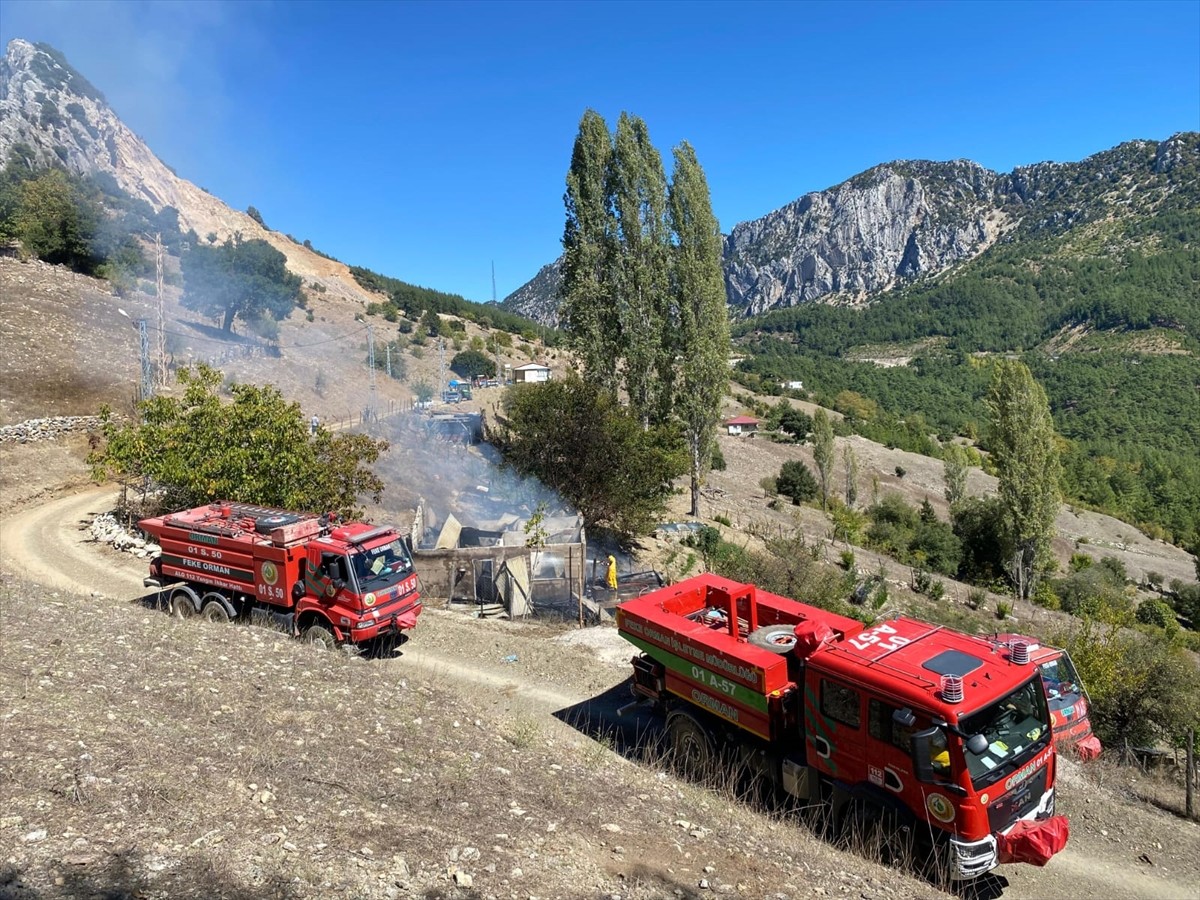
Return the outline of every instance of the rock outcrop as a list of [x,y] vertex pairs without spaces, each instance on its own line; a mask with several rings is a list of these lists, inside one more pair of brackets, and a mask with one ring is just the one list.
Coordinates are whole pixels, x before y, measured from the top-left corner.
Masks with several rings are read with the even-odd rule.
[[193,229],[201,238],[214,233],[220,241],[239,231],[247,239],[264,239],[287,257],[287,268],[311,284],[320,284],[334,296],[365,303],[375,298],[356,282],[345,264],[326,258],[261,225],[245,213],[236,211],[199,187],[175,174],[109,107],[104,96],[51,47],[14,38],[0,62],[0,163],[17,147],[37,166],[58,164],[79,175],[107,174],[132,197],[144,199],[157,211],[171,206],[178,211],[181,230]]
[[963,161],[950,163],[907,162],[882,165],[830,190],[811,193],[759,219],[737,225],[725,241],[724,262],[729,303],[749,316],[774,308],[836,297],[843,302],[859,302],[900,282],[945,269],[986,249],[1002,234],[1008,219],[999,207],[996,174],[973,163]]
[[[1035,163],[1002,175],[971,162],[898,161],[878,166],[827,190],[810,193],[763,217],[736,225],[725,240],[723,261],[728,301],[733,316],[745,317],[805,303],[858,304],[884,299],[889,291],[917,279],[941,274],[982,254],[999,242],[1057,234],[1098,220],[1153,214],[1177,194],[1186,200],[1192,193],[1200,158],[1200,135],[1189,131],[1162,141],[1131,141],[1074,163]],[[547,324],[556,322],[560,259],[504,300],[503,307]]]

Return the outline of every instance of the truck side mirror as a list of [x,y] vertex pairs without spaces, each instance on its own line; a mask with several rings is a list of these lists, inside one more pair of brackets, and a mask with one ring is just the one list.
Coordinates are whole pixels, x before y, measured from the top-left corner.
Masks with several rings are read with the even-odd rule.
[[936,727],[932,727],[913,734],[910,742],[915,774],[919,781],[926,783],[931,783],[935,781],[930,752],[932,739],[940,730]]

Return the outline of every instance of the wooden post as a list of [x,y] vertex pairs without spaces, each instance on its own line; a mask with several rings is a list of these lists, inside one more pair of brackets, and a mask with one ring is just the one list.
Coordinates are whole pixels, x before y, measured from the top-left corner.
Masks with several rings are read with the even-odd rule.
[[1193,801],[1194,795],[1195,769],[1195,729],[1189,729],[1187,741],[1186,756],[1186,776],[1185,780],[1186,790],[1185,813],[1190,820],[1194,815],[1194,805]]

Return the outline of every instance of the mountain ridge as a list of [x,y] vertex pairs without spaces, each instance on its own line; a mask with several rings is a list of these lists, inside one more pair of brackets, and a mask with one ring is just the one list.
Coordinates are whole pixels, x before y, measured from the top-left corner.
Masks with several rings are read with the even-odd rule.
[[[941,275],[1006,241],[1054,236],[1099,219],[1151,214],[1168,200],[1183,178],[1193,184],[1200,152],[1200,132],[1179,132],[1162,141],[1135,139],[1074,162],[1039,162],[999,173],[971,161],[900,160],[879,164],[825,190],[809,192],[762,217],[735,225],[724,241],[724,267],[730,311],[740,319],[808,303],[861,306],[883,298],[894,289],[930,276]],[[557,260],[507,297],[501,306],[551,325],[557,319]]]
[[181,230],[193,229],[201,238],[214,234],[219,241],[240,233],[244,239],[263,239],[287,257],[287,268],[311,285],[320,285],[328,294],[364,305],[380,299],[357,283],[347,265],[325,256],[267,228],[246,213],[237,211],[195,184],[177,175],[117,115],[100,92],[53,47],[17,38],[10,41],[0,64],[0,160],[5,160],[16,146],[25,146],[33,153],[30,162],[40,167],[58,164],[76,175],[110,174],[130,196],[146,200],[158,212],[169,206],[178,210]]

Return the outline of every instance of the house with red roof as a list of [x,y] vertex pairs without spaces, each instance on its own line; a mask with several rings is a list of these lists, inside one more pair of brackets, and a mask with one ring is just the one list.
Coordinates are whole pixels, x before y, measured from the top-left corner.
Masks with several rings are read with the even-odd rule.
[[733,436],[744,435],[751,435],[758,430],[759,420],[749,416],[738,416],[728,420],[724,423],[729,435]]

